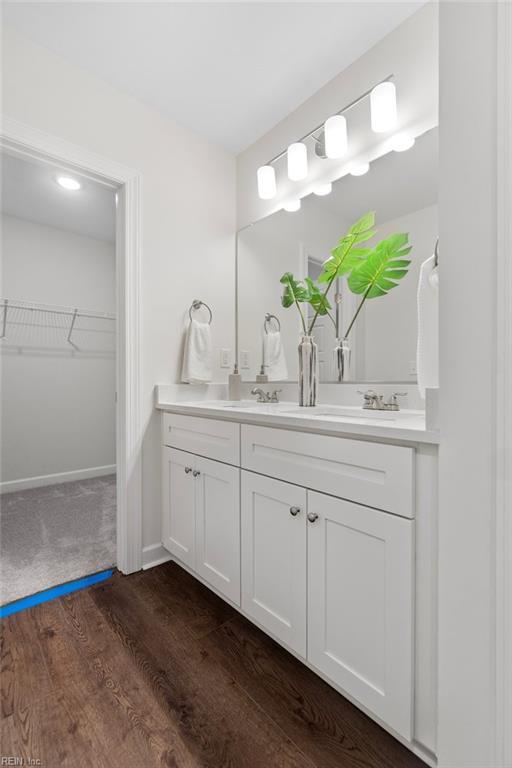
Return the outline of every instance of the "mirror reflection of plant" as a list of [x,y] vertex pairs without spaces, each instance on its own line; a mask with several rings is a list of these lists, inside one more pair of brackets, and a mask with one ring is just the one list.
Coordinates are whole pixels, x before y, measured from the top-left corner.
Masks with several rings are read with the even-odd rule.
[[[331,305],[328,299],[328,294],[334,282],[340,277],[347,276],[347,284],[352,293],[364,295],[343,337],[347,338],[366,300],[386,295],[407,273],[411,261],[405,258],[412,248],[408,244],[408,235],[404,233],[395,234],[381,241],[374,247],[358,247],[375,236],[375,212],[368,212],[358,220],[340,240],[325,263],[318,279],[318,284],[327,284],[324,292],[308,276],[302,281],[296,280],[290,271],[283,275],[280,281],[284,286],[282,298],[282,307],[288,308],[295,304],[299,312],[304,334],[311,335],[318,316],[328,316],[336,327],[336,323],[330,312]],[[309,304],[316,313],[308,327],[300,304]]]
[[411,261],[405,257],[410,253],[412,246],[408,245],[408,233],[396,233],[379,242],[367,255],[358,266],[354,268],[348,277],[347,283],[350,290],[355,294],[364,295],[343,337],[347,338],[366,300],[387,295],[389,291],[398,286],[398,282],[407,274]]

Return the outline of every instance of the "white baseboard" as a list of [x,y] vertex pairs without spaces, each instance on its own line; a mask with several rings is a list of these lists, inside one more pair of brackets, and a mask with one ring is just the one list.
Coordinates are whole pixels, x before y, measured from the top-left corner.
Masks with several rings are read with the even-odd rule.
[[143,548],[142,559],[143,564],[142,567],[145,570],[162,564],[172,559],[170,553],[159,543],[150,545]]
[[4,494],[16,491],[23,490],[86,479],[96,477],[108,475],[116,473],[116,464],[89,468],[48,475],[31,477],[10,481],[0,482],[0,494]]

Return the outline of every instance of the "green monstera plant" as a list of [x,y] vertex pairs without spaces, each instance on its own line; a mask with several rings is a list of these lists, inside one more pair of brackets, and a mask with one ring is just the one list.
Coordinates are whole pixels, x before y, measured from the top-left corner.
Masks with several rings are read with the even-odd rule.
[[[282,306],[287,309],[295,304],[299,313],[304,334],[311,335],[318,317],[327,315],[336,327],[328,297],[331,287],[338,278],[346,276],[348,288],[355,294],[362,295],[362,299],[357,308],[342,338],[347,338],[366,300],[383,296],[398,285],[400,280],[406,275],[411,262],[407,257],[413,247],[408,244],[408,233],[396,233],[372,246],[360,247],[375,236],[375,212],[368,212],[357,221],[339,241],[324,264],[316,285],[308,276],[302,281],[296,280],[292,273],[288,272],[283,275],[280,282],[284,285],[282,297]],[[307,325],[305,315],[301,308],[301,304],[308,304],[314,312],[311,322]]]

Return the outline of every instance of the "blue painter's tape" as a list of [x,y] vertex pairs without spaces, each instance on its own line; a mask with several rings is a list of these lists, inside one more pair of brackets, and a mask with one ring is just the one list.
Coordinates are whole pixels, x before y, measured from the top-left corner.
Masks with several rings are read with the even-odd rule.
[[30,596],[15,601],[0,607],[0,618],[5,618],[26,609],[71,593],[80,590],[108,579],[113,575],[113,569],[109,569],[92,575],[56,586]]

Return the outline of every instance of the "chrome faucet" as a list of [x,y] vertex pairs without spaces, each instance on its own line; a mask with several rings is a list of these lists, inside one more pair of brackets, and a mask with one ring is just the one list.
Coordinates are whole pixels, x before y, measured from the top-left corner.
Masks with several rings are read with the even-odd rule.
[[386,403],[383,395],[378,395],[374,390],[368,390],[365,392],[358,390],[358,393],[363,395],[364,399],[363,406],[362,404],[363,409],[378,410],[399,411],[400,407],[398,401],[398,397],[402,397],[408,394],[405,392],[393,392]]
[[271,393],[265,391],[258,387],[254,387],[251,391],[251,394],[257,396],[257,402],[262,403],[278,403],[279,401],[278,395],[282,390],[275,390]]

